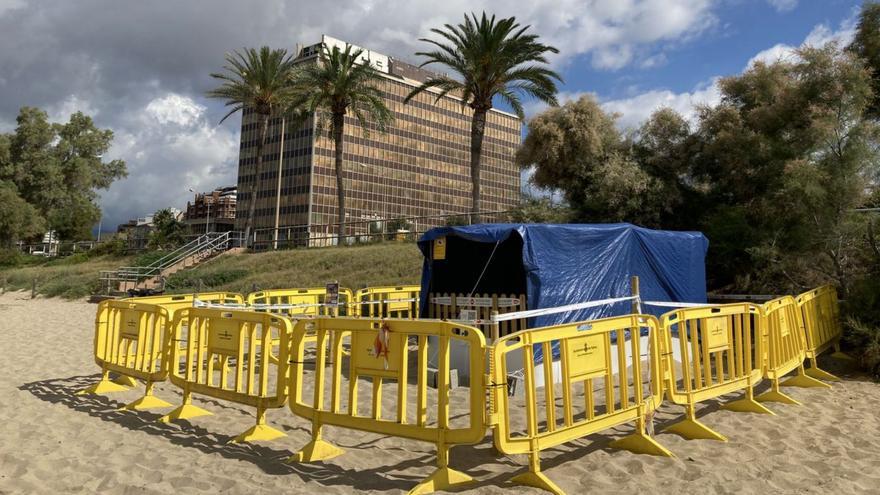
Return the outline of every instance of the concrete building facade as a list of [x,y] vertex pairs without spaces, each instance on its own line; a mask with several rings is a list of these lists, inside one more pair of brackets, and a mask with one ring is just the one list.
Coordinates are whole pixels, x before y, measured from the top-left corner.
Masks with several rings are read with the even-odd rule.
[[[394,122],[383,134],[370,125],[366,135],[354,115],[347,116],[345,130],[344,178],[346,195],[347,235],[357,236],[369,233],[380,222],[403,217],[436,217],[432,219],[411,219],[408,223],[416,231],[443,224],[438,215],[462,215],[470,212],[471,192],[469,156],[471,109],[454,96],[446,96],[435,102],[437,96],[426,91],[404,106],[404,98],[432,73],[390,57],[364,50],[363,61],[374,65],[383,75],[380,85],[387,106],[393,112]],[[280,118],[270,119],[261,177],[255,176],[255,159],[259,136],[258,117],[246,109],[242,117],[236,228],[242,230],[251,198],[249,192],[252,181],[258,181],[255,228],[258,243],[272,239],[278,214],[278,239],[287,242],[332,238],[336,232],[337,204],[333,157],[334,145],[328,134],[330,118],[315,115],[299,128],[292,129]],[[520,172],[513,159],[521,140],[522,122],[514,115],[493,109],[488,115],[482,158],[481,197],[483,211],[502,211],[514,207],[520,200]],[[321,42],[298,50],[298,63],[315,63],[323,45],[345,47],[345,42],[324,36]]]

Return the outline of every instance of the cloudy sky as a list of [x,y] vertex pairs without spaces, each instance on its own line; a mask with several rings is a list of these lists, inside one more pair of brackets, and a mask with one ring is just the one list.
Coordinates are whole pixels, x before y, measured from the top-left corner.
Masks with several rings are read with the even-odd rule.
[[[187,189],[205,190],[235,182],[238,152],[238,117],[219,125],[223,105],[202,96],[214,84],[208,74],[221,66],[225,51],[265,44],[292,49],[296,43],[315,43],[323,33],[409,61],[430,28],[459,20],[463,12],[484,9],[502,16],[516,16],[562,52],[551,62],[563,74],[562,98],[572,98],[584,93],[594,93],[608,110],[620,113],[620,127],[634,127],[657,107],[669,106],[689,115],[695,103],[717,102],[716,78],[740,72],[754,60],[787,57],[794,46],[850,38],[860,0],[443,0],[336,0],[318,5],[314,1],[172,0],[0,0],[0,132],[12,131],[19,107],[27,105],[45,108],[53,120],[62,121],[78,109],[94,117],[98,125],[116,132],[110,158],[121,158],[127,161],[130,176],[102,193],[105,231],[132,217],[141,216],[166,206],[183,207],[191,195]],[[539,111],[539,105],[529,105],[530,112]]]

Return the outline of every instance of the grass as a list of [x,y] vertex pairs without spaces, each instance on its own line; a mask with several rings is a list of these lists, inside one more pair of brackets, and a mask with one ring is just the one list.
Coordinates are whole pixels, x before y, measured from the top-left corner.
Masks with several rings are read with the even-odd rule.
[[414,243],[383,243],[361,246],[302,249],[254,254],[227,254],[208,261],[204,265],[175,274],[167,279],[168,292],[192,292],[198,290],[200,280],[202,290],[219,290],[246,293],[258,290],[277,288],[321,287],[329,282],[338,281],[341,286],[355,290],[368,286],[418,284],[420,280],[422,264],[422,255]]
[[132,258],[120,257],[109,255],[88,258],[87,256],[73,255],[68,257],[45,261],[37,265],[0,269],[0,284],[5,280],[6,290],[30,290],[35,279],[37,283],[37,292],[42,295],[50,297],[63,297],[69,299],[81,298],[97,292],[100,287],[98,279],[100,270],[110,270],[129,263]]
[[[323,287],[327,282],[337,281],[344,287],[354,290],[368,286],[411,284],[419,284],[423,257],[414,243],[388,242],[361,246],[301,249],[255,254],[227,254],[214,258],[197,267],[176,273],[167,280],[167,291],[176,293],[215,290],[246,293],[262,289],[308,287]],[[0,285],[5,281],[6,290],[30,290],[33,280],[37,279],[37,292],[43,296],[74,299],[100,292],[98,277],[100,271],[134,264],[138,258],[130,257],[75,255],[54,260],[40,259],[39,264],[10,268],[0,268]]]

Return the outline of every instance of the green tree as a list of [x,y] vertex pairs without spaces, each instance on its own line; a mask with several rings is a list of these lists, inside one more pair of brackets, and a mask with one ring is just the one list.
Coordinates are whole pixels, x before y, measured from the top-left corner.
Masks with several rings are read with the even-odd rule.
[[150,237],[150,246],[156,249],[170,249],[182,245],[184,241],[184,234],[185,228],[182,222],[180,222],[168,208],[157,211],[153,216],[153,224],[155,228]]
[[363,50],[346,45],[345,51],[336,46],[331,49],[324,46],[321,56],[315,63],[303,65],[292,73],[291,87],[295,94],[293,111],[303,111],[316,115],[322,112],[330,115],[329,133],[334,143],[334,162],[336,179],[338,226],[338,244],[342,246],[345,236],[345,204],[344,169],[343,165],[345,118],[348,113],[353,114],[366,136],[371,126],[383,133],[393,120],[393,114],[386,106],[378,83],[382,76],[365,58]]
[[249,185],[247,193],[248,208],[245,220],[245,237],[250,245],[252,239],[251,232],[253,228],[256,206],[259,180],[263,171],[263,158],[270,117],[284,110],[290,102],[291,92],[289,79],[294,66],[293,57],[283,49],[271,49],[267,45],[258,49],[248,48],[226,55],[222,73],[212,73],[210,76],[222,82],[220,86],[207,92],[208,97],[224,100],[227,107],[231,107],[227,114],[221,119],[221,123],[236,112],[248,110],[254,112],[258,119],[258,136],[253,179],[248,179]]
[[849,49],[862,58],[871,72],[871,84],[874,95],[866,114],[875,119],[880,118],[880,3],[873,1],[865,1],[862,6],[855,35]]
[[421,65],[440,64],[458,74],[461,80],[445,75],[430,77],[406,97],[405,102],[409,102],[418,94],[433,88],[438,90],[435,101],[452,92],[473,110],[471,126],[470,163],[472,186],[472,210],[475,222],[479,222],[481,158],[487,114],[492,108],[495,97],[508,104],[522,120],[525,115],[519,94],[524,94],[555,106],[557,88],[554,80],[561,81],[561,77],[545,66],[547,53],[559,53],[556,48],[540,43],[537,35],[527,32],[530,26],[520,26],[513,17],[496,20],[495,16],[488,17],[484,11],[480,19],[474,14],[464,16],[464,22],[457,25],[446,24],[443,29],[434,28],[432,32],[442,37],[444,41],[420,39],[434,46],[431,51],[416,53],[427,60]]
[[562,190],[577,219],[594,222],[628,221],[655,226],[659,219],[659,185],[657,180],[640,167],[632,158],[631,149],[615,126],[617,116],[603,111],[592,96],[582,96],[579,100],[567,102],[563,106],[548,109],[529,120],[529,132],[516,158],[522,168],[535,168],[531,180],[536,186]]
[[61,239],[73,240],[89,238],[91,228],[101,215],[97,201],[97,190],[108,188],[114,181],[127,175],[125,163],[121,160],[104,161],[103,157],[109,149],[113,138],[113,131],[96,128],[91,118],[79,112],[72,114],[68,123],[51,124],[45,111],[30,107],[23,107],[18,114],[16,131],[0,144],[0,173],[0,181],[6,181],[14,185],[19,196],[34,208],[46,222],[45,227],[56,231]]
[[5,248],[11,248],[16,241],[40,235],[45,231],[45,221],[40,215],[37,209],[20,197],[16,188],[12,183],[5,181],[0,181],[0,202],[3,206],[0,210],[0,245]]

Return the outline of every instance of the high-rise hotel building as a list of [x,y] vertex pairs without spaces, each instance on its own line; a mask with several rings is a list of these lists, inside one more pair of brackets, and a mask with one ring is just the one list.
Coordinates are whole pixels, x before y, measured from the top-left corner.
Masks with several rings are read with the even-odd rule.
[[[344,155],[344,181],[346,194],[347,234],[354,236],[370,233],[384,220],[406,217],[436,217],[410,219],[407,223],[417,230],[444,224],[438,215],[466,214],[470,211],[471,191],[469,157],[471,109],[454,96],[446,96],[437,101],[435,93],[423,92],[404,106],[403,101],[410,91],[432,74],[428,71],[365,49],[362,56],[383,74],[380,87],[395,120],[383,134],[371,128],[366,136],[353,114],[346,117]],[[272,240],[278,214],[279,242],[301,244],[305,241],[331,237],[336,233],[337,203],[333,156],[334,144],[328,134],[330,118],[314,117],[298,128],[292,129],[280,118],[271,118],[264,152],[263,173],[255,178],[255,158],[259,137],[258,120],[253,113],[245,110],[242,119],[236,224],[239,229],[243,227],[251,197],[249,193],[251,181],[258,180],[254,228],[259,246]],[[503,211],[514,207],[520,199],[520,173],[513,157],[521,142],[521,121],[514,115],[493,109],[488,113],[481,168],[481,211]],[[314,63],[324,46],[345,48],[346,43],[323,35],[321,43],[301,48],[297,59],[302,63]]]

